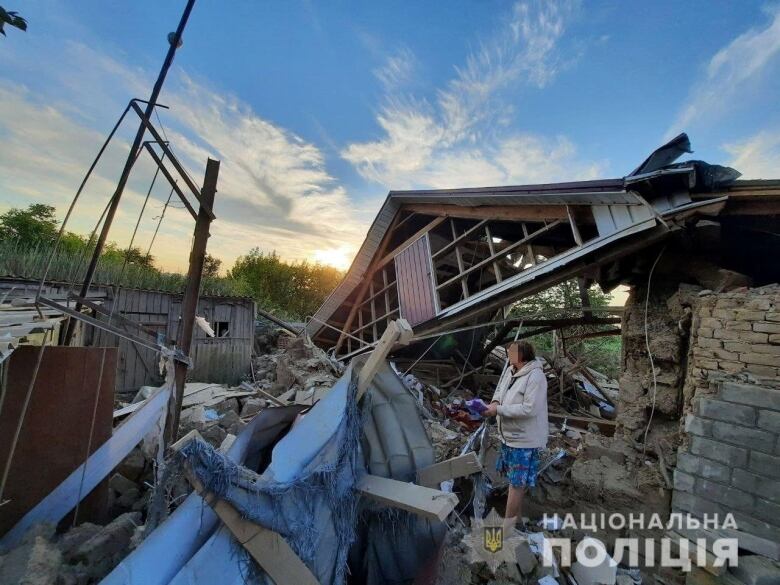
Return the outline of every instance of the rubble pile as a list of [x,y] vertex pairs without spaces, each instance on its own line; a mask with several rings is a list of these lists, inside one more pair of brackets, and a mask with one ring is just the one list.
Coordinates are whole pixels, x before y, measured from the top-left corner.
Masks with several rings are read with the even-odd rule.
[[122,513],[105,526],[85,522],[61,534],[56,534],[54,525],[38,525],[26,535],[19,545],[0,558],[0,582],[24,585],[85,585],[98,582],[106,575],[131,551],[138,545],[143,530],[141,511]]
[[[487,392],[460,385],[444,388],[393,365],[414,398],[435,451],[437,463],[475,452],[483,472],[447,480],[438,487],[458,494],[460,503],[448,520],[449,530],[440,556],[437,585],[495,585],[513,583],[528,585],[593,585],[589,578],[560,566],[547,567],[541,562],[544,538],[569,538],[574,547],[586,537],[597,537],[611,551],[618,537],[660,538],[664,533],[628,528],[590,532],[564,525],[556,519],[568,514],[669,514],[672,482],[668,448],[643,449],[632,426],[614,420],[619,385],[563,351],[545,361],[550,411],[548,446],[541,452],[537,485],[529,490],[524,503],[520,544],[514,545],[516,562],[503,563],[495,572],[476,557],[468,542],[479,510],[504,513],[507,480],[495,471],[500,445],[495,427],[471,410],[469,401]],[[109,478],[109,522],[104,525],[85,522],[66,530],[38,525],[18,546],[0,558],[0,583],[83,585],[98,582],[144,540],[145,532],[159,522],[152,498],[154,485],[163,485],[164,515],[175,509],[193,489],[183,476],[158,484],[156,464],[140,445],[131,452]],[[312,405],[337,381],[345,366],[331,358],[304,336],[295,337],[278,330],[266,330],[255,344],[251,380],[234,387],[196,382],[186,384],[181,419],[180,436],[195,430],[214,447],[224,452],[253,416],[269,407],[282,404]],[[638,585],[651,577],[620,565],[606,579],[607,585]],[[146,399],[152,389],[142,387],[133,403]],[[675,361],[661,361],[661,372]],[[134,403],[120,405],[125,410]]]
[[[542,526],[543,516],[618,512],[666,515],[669,509],[669,472],[665,461],[641,450],[641,446],[616,433],[615,406],[618,399],[618,384],[565,353],[545,361],[551,417],[548,445],[541,453],[536,487],[530,489],[525,501],[523,538],[565,537],[573,539],[573,546],[586,536],[595,536],[611,548],[616,537],[637,536],[652,538],[663,534],[616,532],[584,532],[570,529],[563,535],[557,526]],[[469,410],[467,402],[478,393],[461,387],[446,391],[409,373],[402,376],[409,390],[416,398],[439,462],[456,457],[472,447],[478,452],[487,486],[485,512],[493,508],[503,515],[507,482],[494,470],[500,446],[495,425],[488,425],[483,439],[476,444],[470,441],[483,419]],[[495,574],[482,562],[474,562],[462,537],[471,530],[474,514],[472,477],[454,479],[453,489],[460,497],[461,505],[446,541],[439,573],[438,585],[518,583],[566,583],[570,576],[563,569],[553,572],[542,565],[540,553],[517,554],[525,563],[502,565]],[[624,575],[622,581],[628,583],[629,577]],[[640,579],[635,571],[632,578]]]
[[[86,585],[99,582],[143,540],[155,478],[155,461],[140,445],[130,452],[109,478],[108,523],[103,526],[88,521],[68,528],[37,525],[20,544],[0,557],[0,583],[75,585]],[[311,404],[319,392],[332,387],[341,368],[308,340],[269,329],[256,347],[266,352],[253,357],[253,381],[232,388],[225,385],[193,382],[186,383],[179,431],[180,437],[195,429],[215,448],[225,451],[251,418],[271,404],[273,399],[283,402]],[[165,514],[173,511],[191,491],[191,485],[182,477],[165,486]],[[118,412],[139,403],[149,396],[153,388],[142,387],[132,403],[118,403]],[[121,422],[123,416],[117,416],[114,423]]]

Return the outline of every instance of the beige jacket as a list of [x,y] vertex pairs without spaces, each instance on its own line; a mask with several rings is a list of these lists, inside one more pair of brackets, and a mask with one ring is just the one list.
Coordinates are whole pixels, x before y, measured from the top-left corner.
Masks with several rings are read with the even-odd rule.
[[496,388],[492,401],[498,402],[497,413],[499,438],[506,445],[517,448],[540,448],[546,446],[548,435],[547,381],[541,364],[538,360],[524,364],[517,372],[511,365],[503,374]]

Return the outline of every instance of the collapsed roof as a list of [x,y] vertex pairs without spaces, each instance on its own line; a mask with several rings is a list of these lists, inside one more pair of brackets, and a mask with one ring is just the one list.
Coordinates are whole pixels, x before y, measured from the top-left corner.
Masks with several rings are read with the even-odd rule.
[[441,331],[577,276],[611,289],[621,281],[620,260],[648,248],[702,218],[776,216],[780,211],[780,181],[738,181],[739,173],[733,169],[698,161],[675,162],[681,155],[691,151],[688,135],[681,134],[655,151],[629,175],[624,178],[535,185],[437,190],[390,191],[344,279],[307,324],[308,333],[321,345],[334,349],[341,358],[365,351],[378,341],[390,320],[405,317],[419,334]]

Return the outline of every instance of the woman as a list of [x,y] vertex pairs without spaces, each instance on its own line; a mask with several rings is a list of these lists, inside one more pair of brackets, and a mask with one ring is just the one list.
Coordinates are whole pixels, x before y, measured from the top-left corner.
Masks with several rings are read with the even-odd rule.
[[506,476],[509,482],[505,516],[505,527],[513,529],[518,519],[522,519],[522,504],[526,486],[535,487],[538,464],[538,450],[546,446],[548,434],[547,383],[541,363],[536,360],[534,348],[529,342],[521,341],[510,344],[508,354],[510,364],[499,381],[491,403],[483,413],[485,417],[498,416],[498,435],[502,445],[496,468],[501,473]]

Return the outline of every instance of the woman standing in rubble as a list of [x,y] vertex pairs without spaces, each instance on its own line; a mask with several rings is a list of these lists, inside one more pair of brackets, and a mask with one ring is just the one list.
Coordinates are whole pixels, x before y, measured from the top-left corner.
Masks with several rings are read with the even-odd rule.
[[525,341],[511,343],[508,349],[509,366],[500,379],[490,404],[483,413],[484,417],[497,416],[499,438],[501,442],[501,450],[497,463],[497,471],[506,476],[509,482],[505,516],[505,527],[514,528],[516,522],[522,518],[522,504],[526,486],[532,487],[536,485],[539,449],[546,446],[548,434],[547,383],[541,363],[536,360],[533,344]]

